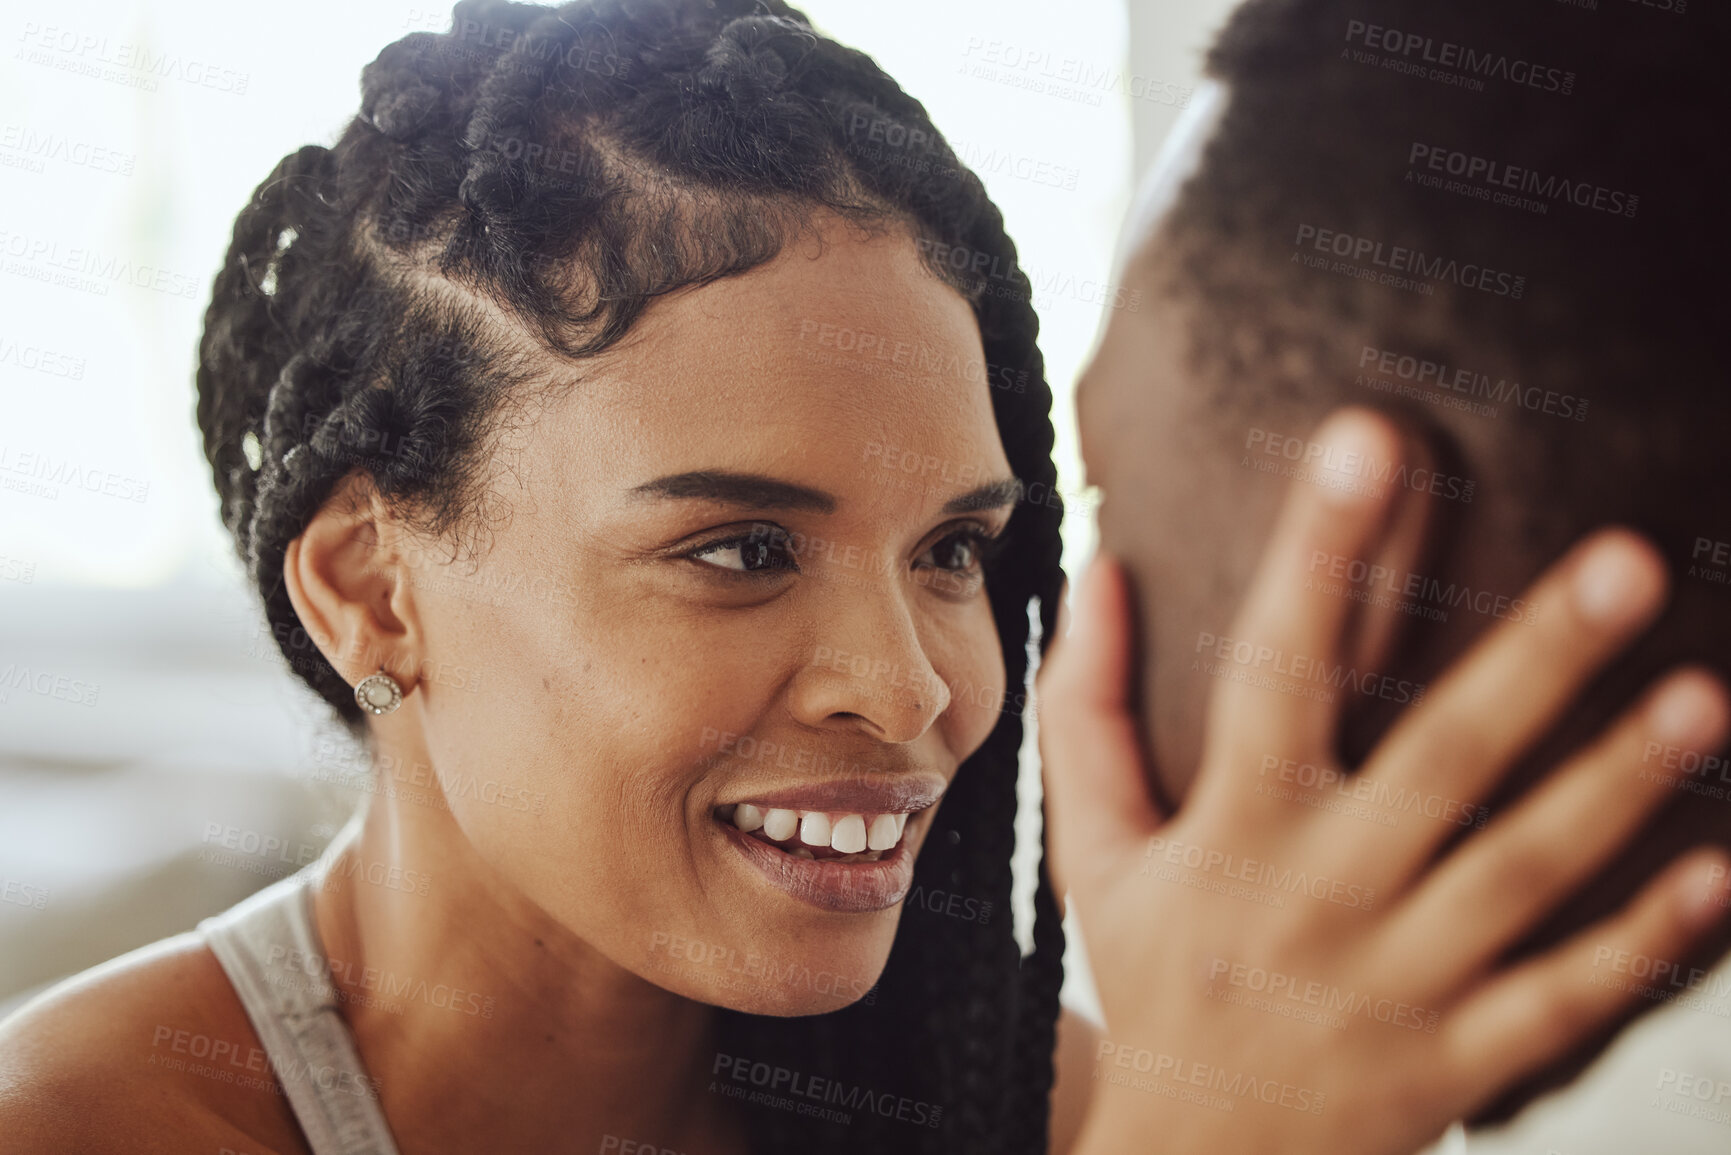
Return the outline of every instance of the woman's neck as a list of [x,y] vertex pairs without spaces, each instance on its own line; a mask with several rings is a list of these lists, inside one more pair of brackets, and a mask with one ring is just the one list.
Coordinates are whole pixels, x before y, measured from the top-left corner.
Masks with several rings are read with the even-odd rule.
[[612,962],[572,935],[482,860],[447,810],[380,794],[344,844],[333,848],[325,887],[314,899],[318,928],[349,1023],[403,1152],[514,1150],[545,1152],[618,1150],[627,1140],[688,1153],[744,1151],[735,1117],[724,1099],[707,1093],[716,1022],[715,1009],[664,990]]

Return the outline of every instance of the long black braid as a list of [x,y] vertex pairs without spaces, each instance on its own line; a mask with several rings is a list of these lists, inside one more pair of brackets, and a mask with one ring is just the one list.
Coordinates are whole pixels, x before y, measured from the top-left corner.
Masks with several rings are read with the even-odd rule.
[[[415,33],[387,47],[362,75],[362,108],[333,148],[305,147],[282,160],[241,214],[208,311],[200,351],[198,417],[223,510],[285,657],[358,735],[365,727],[347,684],[323,658],[288,644],[299,624],[281,578],[285,550],[346,474],[364,472],[382,498],[432,533],[484,534],[488,439],[540,350],[581,358],[616,344],[656,295],[744,272],[771,259],[822,208],[868,228],[911,227],[930,266],[973,304],[993,378],[993,410],[1010,466],[1035,495],[1055,494],[1051,407],[1029,294],[999,212],[913,100],[869,58],[815,34],[805,16],[777,0],[584,0],[558,8],[464,0],[446,34]],[[1031,603],[1050,639],[1061,580],[1058,500],[1020,503],[988,585],[1011,698],[984,747],[961,768],[918,862],[916,884],[969,899],[991,916],[959,919],[908,906],[875,996],[832,1014],[790,1019],[723,1013],[725,1049],[847,1086],[846,1126],[768,1107],[748,1113],[756,1152],[1045,1152],[1063,935],[1044,866],[1035,893],[1034,953],[1022,959],[1008,914]]]

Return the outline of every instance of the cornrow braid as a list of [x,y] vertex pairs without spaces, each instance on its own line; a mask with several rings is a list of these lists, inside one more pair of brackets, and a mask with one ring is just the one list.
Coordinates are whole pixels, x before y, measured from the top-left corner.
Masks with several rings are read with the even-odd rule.
[[[1037,494],[1055,493],[1051,404],[1026,283],[999,212],[913,99],[865,55],[824,38],[781,0],[584,0],[558,7],[463,0],[447,33],[415,33],[385,48],[363,72],[361,110],[332,148],[305,147],[282,160],[240,215],[207,312],[198,372],[198,417],[223,512],[285,657],[359,736],[366,732],[346,681],[320,655],[296,652],[286,640],[299,624],[282,581],[285,550],[345,479],[357,477],[406,519],[466,541],[485,531],[490,439],[539,357],[587,358],[616,344],[658,295],[742,273],[774,258],[822,210],[865,229],[910,231],[930,268],[973,306],[993,380],[993,412],[1011,469]],[[1020,503],[987,586],[1012,697],[982,748],[961,767],[916,866],[916,885],[973,899],[992,915],[970,921],[907,908],[875,995],[831,1014],[791,1019],[722,1012],[723,1047],[854,1087],[847,1125],[768,1108],[747,1111],[754,1152],[1045,1152],[1063,938],[1048,876],[1040,869],[1031,955],[1020,956],[1009,911],[1030,607],[1037,602],[1043,647],[1056,625],[1062,507],[1053,499]],[[916,1122],[880,1106],[914,1101]]]

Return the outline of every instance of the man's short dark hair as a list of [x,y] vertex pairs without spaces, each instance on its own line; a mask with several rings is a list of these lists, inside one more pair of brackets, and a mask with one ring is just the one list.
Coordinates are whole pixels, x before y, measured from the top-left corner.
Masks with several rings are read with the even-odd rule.
[[1263,405],[1292,397],[1402,402],[1420,417],[1497,416],[1484,426],[1536,455],[1533,497],[1654,522],[1661,505],[1677,515],[1662,536],[1689,541],[1731,515],[1719,448],[1731,404],[1726,382],[1731,230],[1725,225],[1731,158],[1724,144],[1731,102],[1722,79],[1731,49],[1723,7],[1676,0],[1250,0],[1234,14],[1208,58],[1208,72],[1228,85],[1231,101],[1200,165],[1169,217],[1161,269],[1195,309],[1193,353],[1210,379],[1239,383],[1223,404]]
[[[1395,410],[1501,482],[1495,500],[1513,503],[1507,547],[1535,569],[1593,526],[1618,521],[1648,534],[1673,561],[1678,578],[1665,619],[1578,703],[1573,721],[1596,729],[1660,672],[1688,659],[1723,668],[1731,645],[1731,587],[1687,576],[1703,542],[1731,543],[1731,471],[1724,466],[1731,414],[1731,298],[1730,157],[1724,140],[1731,104],[1723,79],[1731,46],[1725,7],[1675,0],[1250,0],[1234,14],[1208,57],[1208,72],[1227,87],[1227,105],[1199,163],[1139,266],[1182,310],[1191,366],[1226,429],[1284,410],[1309,417],[1347,401]],[[1698,841],[1731,842],[1731,802],[1680,794],[1638,844],[1519,948],[1524,952],[1551,944],[1622,903],[1664,862]],[[1420,673],[1435,673],[1451,655],[1440,645],[1406,655]],[[1510,779],[1509,791],[1522,790],[1559,750],[1553,745]],[[1508,1094],[1489,1114],[1504,1116],[1536,1088]],[[1711,949],[1731,946],[1731,930],[1720,928]]]

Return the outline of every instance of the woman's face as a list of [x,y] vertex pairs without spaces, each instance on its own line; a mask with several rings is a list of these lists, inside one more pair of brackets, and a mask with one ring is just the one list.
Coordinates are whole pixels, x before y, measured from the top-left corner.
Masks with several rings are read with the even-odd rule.
[[[967,302],[923,269],[912,240],[901,232],[870,240],[832,223],[751,273],[673,295],[652,305],[623,346],[563,373],[584,379],[513,422],[497,457],[479,563],[411,567],[422,643],[419,724],[458,825],[484,859],[582,940],[619,965],[689,998],[759,1013],[800,1014],[835,1009],[865,994],[885,964],[914,862],[947,784],[997,723],[1006,675],[980,568],[981,543],[1004,530],[1017,492],[994,423],[979,331]],[[462,667],[464,687],[439,674]]]

